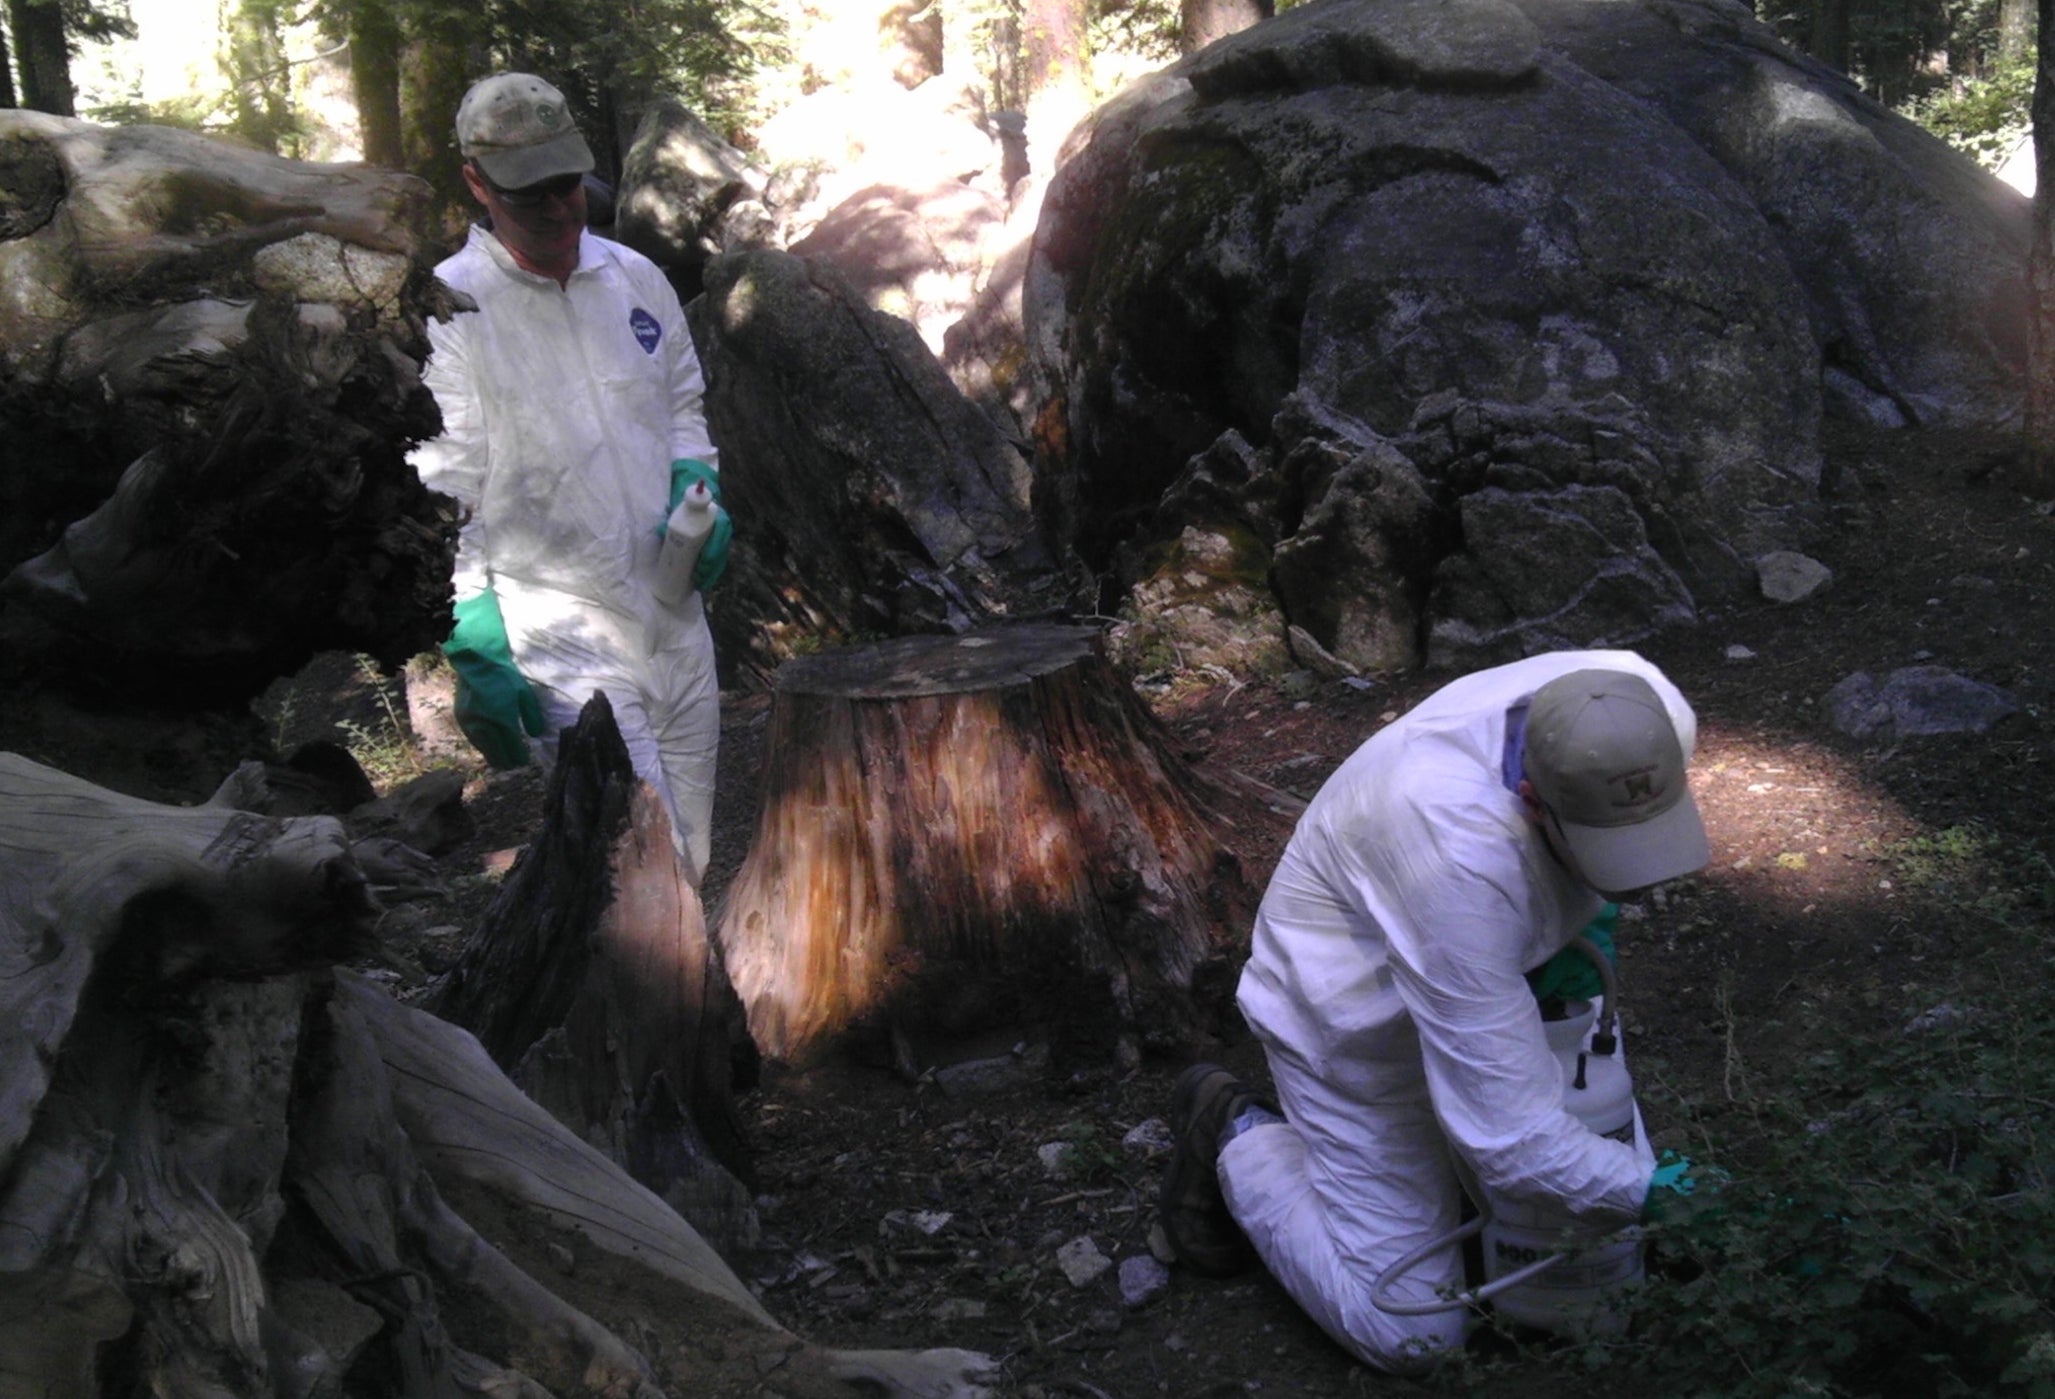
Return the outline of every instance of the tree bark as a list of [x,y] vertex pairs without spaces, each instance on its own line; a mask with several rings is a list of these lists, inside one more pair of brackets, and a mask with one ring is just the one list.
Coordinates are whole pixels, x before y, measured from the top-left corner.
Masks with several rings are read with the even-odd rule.
[[19,105],[17,97],[9,44],[5,34],[0,32],[0,109],[12,109]]
[[2028,57],[2034,42],[2035,0],[2000,0],[1996,59],[2000,65],[2022,61]]
[[1253,901],[1206,785],[1162,746],[1156,723],[1102,656],[1095,628],[1039,624],[893,641],[789,663],[779,671],[766,746],[763,809],[751,851],[727,896],[718,934],[757,1045],[766,1055],[801,1062],[836,1045],[887,1044],[905,1072],[1002,1051],[1025,1035],[1047,1043],[1054,1070],[1136,1060],[1143,1049],[1183,1049],[1208,1019],[1202,993]]
[[462,158],[453,141],[454,116],[472,77],[464,62],[468,48],[463,35],[455,25],[435,25],[425,32],[412,34],[402,51],[401,102],[404,168],[426,178],[446,207],[475,214],[461,174]]
[[30,109],[66,117],[75,116],[75,92],[70,73],[67,38],[59,0],[7,0],[8,18],[21,79],[21,105]]
[[540,833],[519,861],[429,1009],[473,1031],[504,1072],[581,1138],[595,1142],[642,1184],[663,1197],[720,1248],[739,1249],[756,1243],[750,1154],[733,1096],[733,1065],[750,1057],[740,1007],[709,934],[698,896],[679,865],[661,800],[634,773],[605,696],[595,695],[574,727],[561,738]]
[[347,9],[353,95],[357,106],[364,159],[371,165],[394,169],[405,168],[400,89],[402,36],[400,26],[386,0],[358,0]]
[[1809,54],[1843,72],[1848,70],[1850,35],[1849,14],[1851,0],[1815,0],[1812,26],[1806,47]]
[[2037,181],[2032,203],[2033,233],[2027,268],[2032,308],[2026,383],[2023,464],[2017,484],[2025,493],[2038,499],[2055,498],[2055,41],[2055,0],[2036,0],[2040,42],[2031,112]]
[[1179,47],[1182,53],[1191,54],[1222,38],[1250,27],[1273,14],[1272,0],[1182,0],[1180,7]]

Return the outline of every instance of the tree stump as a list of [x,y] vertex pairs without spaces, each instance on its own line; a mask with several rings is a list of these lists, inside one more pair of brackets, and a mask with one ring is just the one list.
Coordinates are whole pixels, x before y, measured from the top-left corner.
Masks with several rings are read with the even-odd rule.
[[732,1086],[735,1049],[747,1050],[739,1009],[708,931],[700,899],[679,865],[662,800],[636,776],[605,696],[595,694],[559,745],[541,830],[517,863],[455,966],[425,1008],[473,1032],[504,1072],[528,1095],[662,1198],[719,1247],[736,1251],[757,1243],[757,1220],[749,1191],[753,1168]]
[[855,1048],[888,1037],[905,1072],[1015,1044],[1024,1032],[1047,1043],[1056,1070],[1184,1045],[1208,1015],[1193,987],[1225,965],[1227,944],[1254,904],[1237,858],[1221,839],[1213,789],[1169,751],[1157,723],[1107,661],[1095,627],[1036,624],[894,640],[789,662],[779,670],[767,737],[760,825],[716,924],[727,964],[760,1052],[790,1062],[805,1061],[839,1039]]

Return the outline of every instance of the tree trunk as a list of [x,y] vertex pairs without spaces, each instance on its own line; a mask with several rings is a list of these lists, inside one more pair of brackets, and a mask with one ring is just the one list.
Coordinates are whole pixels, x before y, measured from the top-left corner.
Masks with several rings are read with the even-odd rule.
[[2031,52],[2034,40],[2034,0],[2000,0],[1996,59],[2000,65],[2023,61]]
[[400,95],[401,31],[389,5],[382,0],[358,0],[347,11],[353,93],[358,113],[365,162],[388,169],[405,168]]
[[284,1399],[351,1394],[657,1399],[758,1392],[769,1373],[790,1399],[974,1399],[993,1365],[968,1351],[852,1352],[814,1348],[782,1328],[714,1251],[672,1209],[523,1094],[488,1059],[475,1038],[328,964],[367,949],[377,913],[334,820],[273,820],[223,806],[171,808],[124,797],[12,755],[0,755],[0,888],[38,893],[0,901],[0,1394],[146,1394]]
[[2055,41],[2055,0],[2038,0],[2039,50],[2031,110],[2037,181],[2032,203],[2033,231],[2028,267],[2032,312],[2026,380],[2023,465],[2018,487],[2036,499],[2055,498]]
[[767,1055],[803,1062],[838,1042],[889,1046],[905,1072],[1008,1049],[1025,1035],[1048,1044],[1055,1071],[1187,1046],[1209,1015],[1204,993],[1253,900],[1204,786],[1162,745],[1156,723],[1102,656],[1095,628],[1039,624],[893,641],[788,663],[779,671],[766,748],[762,813],[751,851],[728,894],[718,933],[758,1047]]
[[402,53],[401,102],[405,169],[425,177],[443,202],[455,210],[475,213],[461,175],[462,158],[453,141],[455,113],[472,77],[465,64],[467,45],[454,25],[441,25],[411,36]]
[[1848,71],[1850,35],[1849,14],[1851,0],[1816,0],[1811,30],[1806,47],[1809,54],[1843,72]]
[[0,109],[13,109],[19,105],[17,96],[8,42],[5,33],[0,33]]
[[1073,126],[1089,111],[1089,45],[1085,0],[1026,0],[1021,9],[1020,46],[1030,168],[1045,176],[1054,172],[1062,143]]
[[679,865],[661,799],[636,778],[604,695],[596,695],[560,744],[541,828],[428,1009],[473,1031],[504,1072],[581,1138],[597,1143],[639,1182],[664,1198],[717,1246],[732,1250],[756,1244],[750,1155],[733,1097],[733,1063],[748,1047],[739,1006],[708,932],[699,897]]
[[1250,27],[1273,14],[1272,0],[1182,0],[1180,7],[1179,47],[1182,53],[1192,54],[1222,38]]
[[70,74],[67,38],[59,0],[7,0],[7,11],[21,82],[21,105],[27,108],[66,117],[75,115],[75,92]]

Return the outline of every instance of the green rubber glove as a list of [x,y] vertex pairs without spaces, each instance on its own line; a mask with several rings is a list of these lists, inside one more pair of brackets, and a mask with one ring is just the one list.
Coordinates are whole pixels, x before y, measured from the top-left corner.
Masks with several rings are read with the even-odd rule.
[[[1604,985],[1599,971],[1581,950],[1566,945],[1548,961],[1525,975],[1536,1000],[1592,1000],[1603,994]],[[1617,962],[1614,932],[1619,909],[1616,903],[1607,903],[1596,917],[1579,934],[1593,943],[1616,968]]]
[[1716,1167],[1697,1167],[1686,1157],[1673,1151],[1664,1151],[1652,1175],[1645,1198],[1641,1216],[1644,1222],[1657,1222],[1707,1213],[1726,1180],[1725,1173]]
[[705,482],[714,502],[713,528],[702,548],[694,568],[693,581],[695,589],[703,593],[712,588],[724,574],[733,530],[732,521],[721,502],[720,474],[705,462],[691,458],[673,460],[670,467],[671,479],[665,520],[659,528],[659,538],[667,533],[669,515],[677,509],[687,490],[696,480]]
[[443,649],[458,678],[453,713],[460,729],[493,769],[524,767],[531,759],[525,735],[539,736],[545,728],[541,707],[532,689],[515,666],[496,594],[490,588],[455,603],[455,626]]

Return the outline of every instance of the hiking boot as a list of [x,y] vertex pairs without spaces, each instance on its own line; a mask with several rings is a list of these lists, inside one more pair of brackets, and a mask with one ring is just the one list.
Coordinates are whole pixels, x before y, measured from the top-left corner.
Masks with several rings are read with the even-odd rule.
[[1229,1211],[1215,1174],[1221,1134],[1240,1112],[1253,1103],[1276,1113],[1276,1105],[1221,1066],[1201,1063],[1189,1067],[1178,1079],[1174,1093],[1171,1120],[1173,1147],[1159,1202],[1159,1217],[1167,1243],[1179,1262],[1212,1276],[1229,1276],[1255,1263],[1254,1251]]

